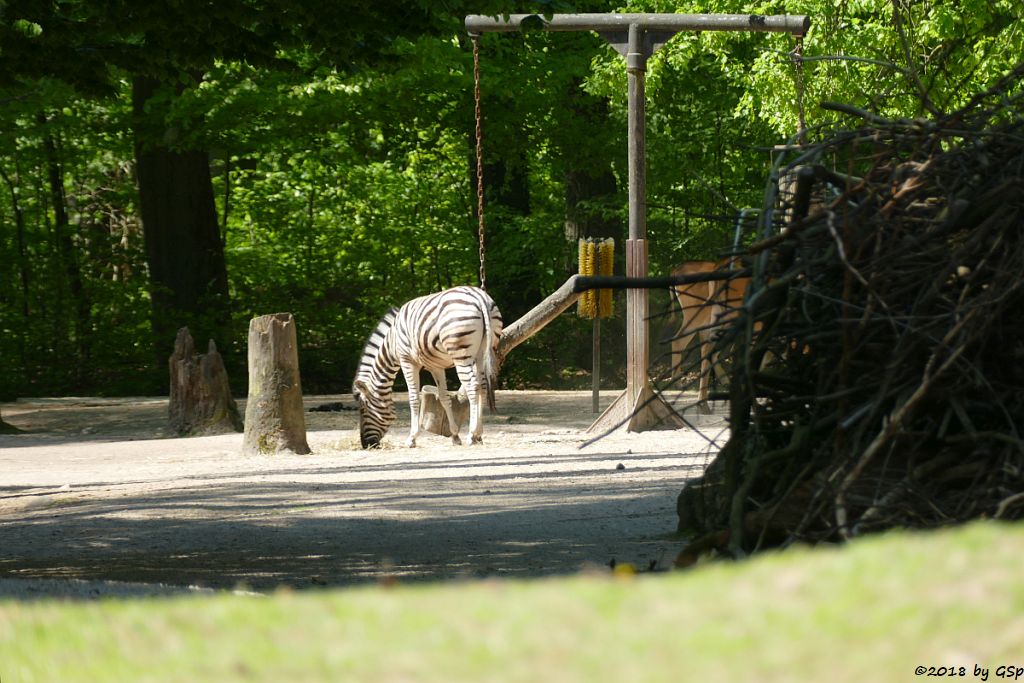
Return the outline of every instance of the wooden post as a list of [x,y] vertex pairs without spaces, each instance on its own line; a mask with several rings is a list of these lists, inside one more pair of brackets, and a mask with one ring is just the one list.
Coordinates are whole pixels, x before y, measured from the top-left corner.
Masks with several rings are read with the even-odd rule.
[[207,435],[242,431],[242,420],[236,403],[231,393],[224,364],[213,340],[209,341],[207,354],[197,354],[188,327],[182,327],[178,331],[173,352],[168,361],[170,378],[169,399],[169,428],[173,433],[183,436]]
[[[648,36],[639,23],[630,23],[625,43],[613,44],[626,58],[628,110],[628,150],[629,238],[626,242],[626,276],[640,278],[648,276],[648,246],[646,236],[645,77],[647,59],[665,37],[658,35]],[[675,429],[684,426],[682,419],[651,387],[648,375],[649,351],[648,309],[649,299],[647,290],[629,288],[626,295],[627,345],[626,389],[589,428],[590,432],[608,431],[621,427],[629,431],[643,431],[656,428]]]
[[595,317],[593,321],[592,330],[592,412],[596,414],[600,412],[600,384],[601,366],[600,360],[601,348],[600,339],[601,317]]
[[279,313],[255,318],[250,323],[248,341],[249,388],[245,419],[245,431],[242,451],[246,454],[271,454],[283,451],[304,454],[311,452],[306,437],[297,349],[297,338],[293,315],[289,313]]
[[[786,32],[800,36],[805,35],[810,26],[810,19],[803,15],[768,16],[753,14],[689,14],[575,13],[553,15],[542,19],[537,15],[515,14],[500,18],[472,15],[466,17],[465,26],[472,35],[487,31],[509,32],[518,30],[528,21],[553,31],[597,31],[625,58],[627,71],[628,123],[629,240],[627,244],[627,276],[647,277],[645,149],[645,76],[647,58],[679,31],[731,31]],[[648,301],[646,292],[634,294],[632,289],[627,296],[627,390],[591,426],[590,431],[609,430],[623,425],[632,432],[656,427],[675,428],[684,426],[682,419],[652,390],[647,373],[648,348],[647,319]],[[634,253],[642,256],[642,260],[629,261],[632,241]],[[628,271],[632,262],[635,271]]]
[[[631,288],[626,291],[627,311],[627,364],[626,371],[628,403],[631,407],[636,406],[636,400],[649,381],[647,371],[649,354],[648,343],[648,290]],[[626,269],[627,277],[645,277],[647,273],[647,245],[645,239],[631,239],[626,241]]]

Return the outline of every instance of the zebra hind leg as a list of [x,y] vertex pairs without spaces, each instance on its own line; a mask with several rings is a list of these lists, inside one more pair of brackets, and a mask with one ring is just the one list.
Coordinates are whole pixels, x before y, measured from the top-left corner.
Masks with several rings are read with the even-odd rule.
[[470,409],[470,422],[471,444],[482,444],[482,407],[483,397],[477,371],[475,366],[458,366],[457,371],[463,387],[465,387]]

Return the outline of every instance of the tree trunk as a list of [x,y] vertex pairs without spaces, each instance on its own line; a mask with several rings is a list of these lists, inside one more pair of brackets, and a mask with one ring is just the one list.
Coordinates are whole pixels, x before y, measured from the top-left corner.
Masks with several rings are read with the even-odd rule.
[[226,264],[216,211],[207,152],[189,147],[179,126],[166,123],[171,105],[157,95],[161,89],[158,81],[138,76],[133,82],[133,106],[135,118],[135,152],[142,221],[152,295],[153,327],[158,355],[163,357],[174,331],[185,324],[200,338],[226,339],[230,317]]
[[[608,129],[610,118],[608,103],[603,99],[592,96],[583,90],[583,78],[572,79],[565,95],[570,124],[574,129],[590,132],[585,144],[567,144],[563,151],[565,159],[565,237],[572,247],[568,252],[575,254],[575,246],[580,237],[612,238],[621,243],[625,237],[624,224],[621,218],[621,198],[617,196],[616,182],[612,164],[614,156],[605,144],[592,142],[603,139],[600,133]],[[574,263],[569,272],[575,272]]]
[[624,234],[622,221],[616,214],[603,208],[601,204],[612,207],[617,199],[615,178],[610,167],[596,172],[591,169],[571,169],[566,172],[566,205],[565,238],[574,246],[580,238],[588,237],[601,238],[614,238],[617,242],[621,242]]
[[306,437],[297,349],[297,336],[293,317],[289,312],[257,317],[250,322],[248,339],[249,392],[246,408],[243,454],[271,454],[287,450],[301,455],[310,452]]
[[19,193],[20,175],[16,159],[15,162],[15,179],[11,178],[1,166],[0,176],[8,187],[11,197],[11,204],[15,219],[16,241],[20,273],[20,280],[22,300],[21,305],[22,323],[19,327],[19,352],[22,368],[26,366],[26,349],[30,315],[29,292],[29,273],[30,263],[27,253],[25,238],[25,216],[19,200]]
[[[76,380],[80,380],[90,355],[89,337],[90,327],[90,306],[86,297],[80,263],[80,252],[73,239],[72,229],[68,215],[63,169],[54,136],[46,127],[49,122],[44,112],[38,112],[37,121],[43,129],[43,145],[47,164],[50,200],[54,218],[54,235],[60,260],[71,296],[71,303],[74,309],[74,328],[75,332],[74,347],[77,353],[79,362],[75,364],[77,375]],[[63,287],[57,291],[64,292]]]
[[196,354],[193,340],[186,326],[178,331],[173,354],[169,357],[170,390],[169,413],[169,425],[172,432],[184,436],[207,435],[242,431],[242,420],[236,403],[231,393],[223,361],[213,340],[210,340],[207,354]]

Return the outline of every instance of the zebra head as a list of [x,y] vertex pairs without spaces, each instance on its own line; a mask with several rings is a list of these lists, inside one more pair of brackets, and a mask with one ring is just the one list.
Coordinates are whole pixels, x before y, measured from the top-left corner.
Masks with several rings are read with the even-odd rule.
[[369,336],[353,384],[353,394],[359,409],[359,427],[361,444],[363,449],[379,447],[384,435],[396,419],[392,389],[394,378],[400,366],[391,350],[391,330],[398,312],[398,308],[392,308],[383,317]]
[[373,390],[368,382],[363,379],[357,379],[353,385],[353,394],[359,409],[359,429],[361,446],[363,449],[379,447],[384,435],[396,418],[393,399],[390,391],[383,395]]

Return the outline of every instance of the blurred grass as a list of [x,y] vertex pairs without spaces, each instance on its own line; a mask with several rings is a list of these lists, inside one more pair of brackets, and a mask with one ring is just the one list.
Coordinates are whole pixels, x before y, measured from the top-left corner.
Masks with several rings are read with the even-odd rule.
[[710,564],[689,572],[634,577],[582,576],[532,581],[494,581],[364,588],[316,592],[280,592],[268,597],[218,596],[76,602],[0,602],[0,679],[2,683],[148,681],[555,681],[565,683],[604,681],[911,681],[916,666],[964,666],[970,679],[976,666],[1024,665],[1024,582],[1021,577],[1024,526],[978,522],[967,527],[928,533],[894,533],[858,541],[842,549],[796,549],[735,564]]

